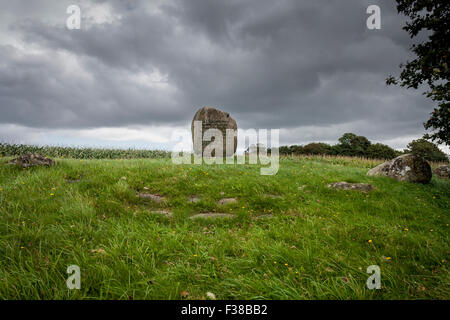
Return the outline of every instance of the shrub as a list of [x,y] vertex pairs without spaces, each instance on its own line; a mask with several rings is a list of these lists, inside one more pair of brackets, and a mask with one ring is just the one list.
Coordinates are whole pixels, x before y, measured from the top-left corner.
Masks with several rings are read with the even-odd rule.
[[406,152],[412,153],[425,159],[429,161],[443,161],[448,162],[448,156],[443,152],[433,143],[422,138],[420,139],[414,140],[408,144]]

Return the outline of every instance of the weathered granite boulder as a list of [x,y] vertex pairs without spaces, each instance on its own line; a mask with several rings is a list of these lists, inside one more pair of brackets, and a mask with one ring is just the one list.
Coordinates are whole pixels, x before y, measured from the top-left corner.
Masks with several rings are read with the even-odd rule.
[[25,168],[36,166],[45,166],[49,167],[53,165],[54,165],[55,162],[51,159],[38,154],[28,153],[12,160],[8,163],[12,164]]
[[335,182],[337,183],[328,184],[328,187],[331,188],[343,190],[355,190],[363,192],[368,192],[374,189],[373,185],[362,183],[357,183],[339,182]]
[[[205,149],[214,139],[212,137],[212,141],[203,141],[203,136],[207,130],[211,128],[218,129],[221,131],[223,138],[223,156],[233,156],[236,151],[237,147],[237,125],[235,120],[227,113],[212,107],[203,107],[197,111],[192,121],[191,128],[193,142],[194,148],[194,153],[197,155],[202,155]],[[194,134],[194,121],[201,121],[202,123],[201,130],[202,128],[201,144],[196,144]],[[234,130],[235,134],[234,136],[230,136],[229,139],[233,146],[233,150],[227,155],[226,148],[226,143],[227,139],[226,132],[228,128]],[[215,156],[214,151],[211,156]]]
[[420,157],[410,154],[406,154],[381,164],[374,168],[368,171],[367,176],[387,176],[395,179],[399,181],[406,181],[416,183],[429,183],[431,179],[432,175],[430,164]]
[[450,168],[448,165],[444,165],[439,167],[435,169],[434,169],[433,173],[437,176],[443,179],[449,179],[450,177]]

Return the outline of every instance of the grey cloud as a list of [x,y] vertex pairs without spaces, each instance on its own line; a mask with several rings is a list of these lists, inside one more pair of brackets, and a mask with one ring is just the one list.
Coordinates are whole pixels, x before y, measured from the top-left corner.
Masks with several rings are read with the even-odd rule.
[[[181,124],[189,122],[197,107],[212,105],[229,111],[242,127],[293,128],[304,126],[317,126],[319,132],[325,126],[368,123],[384,132],[377,135],[386,139],[401,135],[413,135],[422,132],[422,125],[433,105],[418,92],[386,87],[384,80],[389,74],[398,72],[398,64],[411,57],[408,51],[411,41],[401,27],[404,21],[396,12],[392,1],[337,1],[257,0],[247,1],[173,0],[161,2],[157,11],[149,10],[147,1],[111,1],[114,10],[122,15],[122,20],[77,31],[68,31],[61,22],[48,23],[47,12],[25,20],[16,15],[8,17],[9,29],[0,31],[15,34],[27,43],[43,47],[45,54],[26,54],[6,44],[0,48],[0,123],[12,123],[34,127],[75,127],[122,126],[136,124]],[[162,90],[138,85],[131,80],[134,74],[149,74],[158,70],[167,80],[171,90]],[[379,4],[382,11],[382,30],[371,31],[365,27],[366,9],[369,4]],[[75,58],[82,74],[66,72],[64,52]],[[364,124],[351,130],[371,133]]]

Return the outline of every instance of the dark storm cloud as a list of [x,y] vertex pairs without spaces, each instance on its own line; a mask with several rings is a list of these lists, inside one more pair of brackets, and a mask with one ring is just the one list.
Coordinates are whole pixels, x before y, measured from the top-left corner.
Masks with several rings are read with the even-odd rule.
[[[398,72],[398,64],[409,58],[408,48],[411,43],[405,31],[401,30],[403,18],[398,16],[392,1],[342,1],[256,0],[248,1],[174,0],[161,2],[159,6],[150,6],[148,1],[111,1],[114,13],[122,15],[120,21],[93,25],[78,31],[70,31],[65,28],[65,9],[60,22],[49,23],[46,14],[24,20],[17,14],[9,17],[8,31],[29,44],[41,47],[45,53],[24,53],[9,44],[0,47],[0,93],[1,123],[12,123],[34,127],[76,127],[120,126],[134,124],[183,124],[190,120],[196,108],[206,105],[217,106],[231,113],[242,127],[286,128],[317,125],[317,137],[323,136],[320,131],[328,125],[359,123],[358,133],[368,132],[380,138],[421,133],[421,126],[431,109],[431,103],[417,92],[387,87],[383,81],[389,74]],[[366,9],[369,4],[379,4],[382,14],[382,30],[366,29]],[[149,85],[140,81],[150,74],[158,74],[164,79],[161,84]]]

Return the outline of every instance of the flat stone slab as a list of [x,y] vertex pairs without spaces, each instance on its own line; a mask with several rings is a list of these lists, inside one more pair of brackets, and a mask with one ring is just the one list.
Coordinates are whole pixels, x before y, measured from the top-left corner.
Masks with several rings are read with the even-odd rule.
[[268,219],[273,218],[273,215],[269,214],[264,214],[262,215],[261,215],[253,217],[253,219],[257,220]]
[[220,205],[224,205],[229,204],[236,203],[239,201],[235,198],[224,198],[218,201],[219,206]]
[[265,198],[278,199],[282,199],[283,197],[279,195],[269,194],[265,194],[264,196]]
[[355,190],[363,192],[368,192],[374,189],[373,185],[362,183],[357,183],[339,182],[335,182],[337,183],[328,184],[328,187],[340,190]]
[[162,196],[155,194],[153,194],[141,192],[141,193],[138,194],[138,197],[144,199],[148,199],[158,203],[165,201],[166,199]]
[[220,213],[200,213],[202,214],[197,214],[190,217],[190,219],[207,219],[209,218],[214,219],[221,218],[230,219],[235,217],[236,216],[232,214]]
[[170,218],[173,217],[173,213],[171,211],[165,210],[151,210],[150,213],[155,215],[159,215]]
[[188,198],[188,202],[192,203],[196,203],[202,200],[198,197],[196,196],[192,196]]

